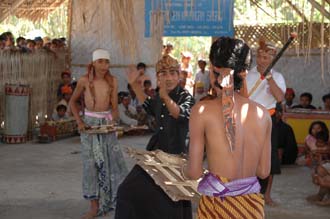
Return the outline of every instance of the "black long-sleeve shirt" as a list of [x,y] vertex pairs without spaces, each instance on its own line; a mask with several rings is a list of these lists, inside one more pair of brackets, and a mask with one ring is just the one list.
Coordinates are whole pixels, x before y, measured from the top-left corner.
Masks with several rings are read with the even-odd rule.
[[171,116],[165,104],[161,99],[158,92],[156,94],[154,98],[148,97],[142,105],[147,113],[154,116],[156,121],[157,127],[155,133],[150,140],[147,147],[148,150],[153,150],[160,149],[167,153],[176,154],[187,152],[188,136],[189,124],[189,120],[191,108],[194,104],[194,98],[190,95],[188,91],[178,86],[169,93],[169,97],[180,107],[180,113],[177,119]]
[[297,157],[298,150],[296,141],[294,133],[292,127],[287,124],[281,120],[273,123],[272,136],[272,146],[283,149],[282,165],[283,164],[294,164]]

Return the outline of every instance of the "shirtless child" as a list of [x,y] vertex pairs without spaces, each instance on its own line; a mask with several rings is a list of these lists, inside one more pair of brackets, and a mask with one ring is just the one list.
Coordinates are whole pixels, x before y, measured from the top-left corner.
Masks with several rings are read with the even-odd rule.
[[[250,48],[241,40],[224,37],[221,37],[213,43],[210,53],[210,61],[213,66],[210,72],[215,80],[211,81],[218,92],[218,98],[210,100],[201,101],[193,107],[190,118],[189,128],[190,134],[189,165],[182,167],[183,175],[188,178],[193,179],[203,178],[198,187],[199,191],[202,195],[198,210],[198,218],[264,218],[264,202],[263,197],[260,193],[260,186],[256,177],[264,178],[268,176],[270,171],[271,131],[271,119],[266,109],[260,105],[240,95],[236,91],[240,89],[241,83],[240,73],[247,70],[250,64]],[[206,148],[208,167],[208,173],[203,176],[203,158],[204,144]]]
[[[90,211],[83,216],[84,219],[94,218],[99,215],[104,215],[115,207],[115,200],[118,187],[127,172],[121,149],[120,148],[115,133],[103,134],[88,134],[84,132],[86,127],[91,126],[95,126],[106,125],[118,118],[117,85],[117,79],[109,73],[110,61],[109,54],[106,50],[98,49],[93,52],[93,62],[88,67],[88,73],[79,79],[77,86],[71,98],[70,105],[73,114],[78,124],[78,128],[81,134],[83,169],[83,194],[84,198],[90,201]],[[85,109],[84,119],[80,117],[76,103],[80,98],[82,94],[84,95]]]

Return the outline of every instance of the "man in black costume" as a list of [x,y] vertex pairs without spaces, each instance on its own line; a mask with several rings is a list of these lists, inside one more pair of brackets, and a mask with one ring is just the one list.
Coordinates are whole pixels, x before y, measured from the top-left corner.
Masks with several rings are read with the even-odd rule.
[[295,164],[298,152],[298,149],[295,137],[293,130],[290,125],[289,125],[282,120],[283,110],[282,105],[278,103],[276,105],[276,109],[275,116],[272,117],[273,122],[272,137],[272,145],[274,145],[278,148],[279,158],[280,158],[281,164],[288,165]]
[[[143,107],[147,113],[155,117],[157,125],[156,131],[148,143],[147,150],[154,150],[158,149],[171,154],[179,154],[187,151],[187,142],[190,110],[194,103],[193,97],[185,90],[179,86],[179,64],[177,60],[168,55],[164,55],[156,64],[156,70],[158,86],[157,95],[153,98],[146,96],[137,81],[139,73],[137,69],[131,69],[128,73],[128,81],[131,85]],[[117,195],[117,202],[115,219],[135,219],[139,218],[148,219],[192,219],[191,201],[180,201],[176,202],[172,201],[162,189],[154,183],[154,181],[140,166],[135,165],[129,174],[120,186]]]

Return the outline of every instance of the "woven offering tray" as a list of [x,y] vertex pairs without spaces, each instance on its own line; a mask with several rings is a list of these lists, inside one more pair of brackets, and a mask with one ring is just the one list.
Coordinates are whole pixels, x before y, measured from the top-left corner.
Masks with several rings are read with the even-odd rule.
[[115,132],[117,131],[119,127],[116,127],[112,125],[102,125],[100,126],[92,126],[85,129],[84,133],[91,134],[105,134]]
[[153,179],[173,201],[185,200],[189,200],[197,203],[200,199],[200,195],[197,190],[198,181],[192,180],[184,180],[181,173],[181,166],[188,161],[181,156],[177,155],[168,154],[164,152],[159,150],[153,151],[148,151],[127,147],[126,150],[128,154],[136,160],[138,165],[142,167]]
[[125,134],[127,132],[138,131],[145,131],[149,130],[148,126],[144,125],[142,126],[125,126],[123,130]]

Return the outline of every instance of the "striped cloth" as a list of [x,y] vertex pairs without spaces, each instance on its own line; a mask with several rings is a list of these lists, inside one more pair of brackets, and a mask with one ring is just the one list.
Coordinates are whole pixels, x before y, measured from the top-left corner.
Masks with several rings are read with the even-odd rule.
[[[251,194],[236,196],[216,197],[203,195],[199,202],[199,206],[197,214],[199,219],[236,219],[240,218],[245,219],[257,219],[264,218],[264,201],[263,196],[259,193],[253,193]],[[218,177],[222,180],[221,181],[225,183],[229,182],[227,178],[222,177]]]

